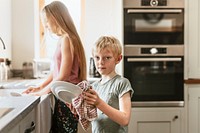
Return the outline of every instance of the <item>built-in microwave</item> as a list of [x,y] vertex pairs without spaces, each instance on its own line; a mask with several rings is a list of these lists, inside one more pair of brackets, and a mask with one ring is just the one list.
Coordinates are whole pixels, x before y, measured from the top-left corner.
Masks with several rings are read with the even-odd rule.
[[[124,37],[124,44],[137,45],[141,45],[139,44],[146,45],[161,45],[159,44],[166,45],[183,45],[184,43],[184,10],[183,6],[184,0],[175,1],[173,0],[125,0],[124,3]],[[152,1],[158,2],[157,3],[157,5],[151,5]]]

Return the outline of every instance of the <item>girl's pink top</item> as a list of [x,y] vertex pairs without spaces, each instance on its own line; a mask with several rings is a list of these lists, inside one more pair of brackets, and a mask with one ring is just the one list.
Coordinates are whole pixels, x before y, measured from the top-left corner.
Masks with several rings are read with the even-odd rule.
[[[73,61],[72,69],[68,71],[70,71],[71,72],[69,76],[65,81],[76,84],[80,82],[79,78],[78,80],[79,68],[78,59],[76,55],[75,54]],[[54,78],[58,77],[60,71],[62,56],[61,50],[61,46],[62,45],[58,44],[54,55],[54,65],[53,78],[56,79]]]

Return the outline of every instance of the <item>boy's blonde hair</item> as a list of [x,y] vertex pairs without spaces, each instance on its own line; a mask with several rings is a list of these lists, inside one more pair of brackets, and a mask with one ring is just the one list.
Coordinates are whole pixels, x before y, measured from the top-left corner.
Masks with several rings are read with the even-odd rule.
[[114,55],[116,58],[122,54],[122,47],[118,39],[112,36],[103,36],[99,38],[94,45],[92,49],[92,55],[94,55],[94,52],[100,52],[102,50],[107,49],[111,50],[111,51]]

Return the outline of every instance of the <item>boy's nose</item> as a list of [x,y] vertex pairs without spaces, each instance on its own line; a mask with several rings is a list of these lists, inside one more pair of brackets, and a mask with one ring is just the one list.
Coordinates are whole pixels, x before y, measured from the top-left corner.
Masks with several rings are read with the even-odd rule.
[[99,61],[100,64],[104,64],[104,59],[102,57]]

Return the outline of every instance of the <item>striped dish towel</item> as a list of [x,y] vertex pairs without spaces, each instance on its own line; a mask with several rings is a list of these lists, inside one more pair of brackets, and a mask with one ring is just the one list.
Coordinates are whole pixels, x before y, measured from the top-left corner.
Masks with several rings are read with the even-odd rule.
[[[87,130],[89,127],[91,123],[91,121],[95,119],[96,117],[97,119],[97,108],[95,106],[91,105],[89,105],[85,102],[83,97],[81,93],[80,95],[72,99],[72,104],[75,109],[77,114],[78,114],[79,118],[79,121],[84,130]],[[85,81],[83,81],[76,85],[78,85],[81,89],[82,87],[83,91],[88,91],[86,90],[90,89],[90,84],[89,82],[84,80]]]

